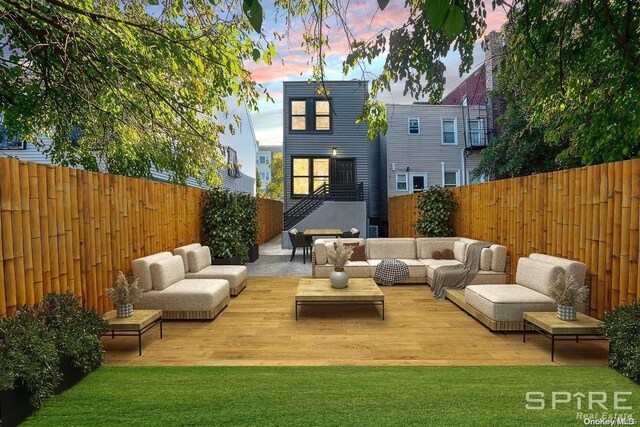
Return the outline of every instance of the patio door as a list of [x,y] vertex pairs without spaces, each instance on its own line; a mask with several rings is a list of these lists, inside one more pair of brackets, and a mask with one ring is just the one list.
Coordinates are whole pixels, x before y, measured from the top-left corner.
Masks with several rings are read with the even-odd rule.
[[332,199],[344,199],[349,200],[354,197],[356,186],[356,174],[355,159],[334,158],[331,163],[330,178],[330,194]]
[[426,187],[427,183],[427,177],[426,173],[410,173],[410,179],[411,189],[412,193],[420,192]]

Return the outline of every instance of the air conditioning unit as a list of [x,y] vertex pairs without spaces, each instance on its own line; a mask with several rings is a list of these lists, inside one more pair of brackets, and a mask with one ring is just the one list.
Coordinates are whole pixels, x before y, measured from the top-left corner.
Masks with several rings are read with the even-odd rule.
[[370,225],[368,226],[368,230],[367,237],[370,238],[377,238],[378,236],[378,226],[376,225]]

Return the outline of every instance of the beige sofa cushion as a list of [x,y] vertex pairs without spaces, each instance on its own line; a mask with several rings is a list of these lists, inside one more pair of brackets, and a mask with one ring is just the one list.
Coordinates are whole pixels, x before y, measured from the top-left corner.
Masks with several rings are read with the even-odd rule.
[[179,255],[182,257],[184,265],[185,271],[185,273],[189,272],[188,253],[189,251],[197,249],[201,247],[201,243],[194,243],[188,245],[182,246],[175,249],[174,248],[173,254],[175,255]]
[[151,264],[159,260],[171,258],[172,254],[169,252],[162,252],[137,259],[132,262],[132,271],[134,278],[138,278],[138,286],[144,291],[149,291],[153,289],[152,283],[151,270],[150,268]]
[[[323,265],[328,263],[327,255],[327,245],[332,245],[338,240],[334,238],[329,239],[317,239],[314,243],[314,248],[316,260],[316,265]],[[340,239],[342,243],[357,243],[360,245],[365,245],[365,238],[343,238],[345,239]]]
[[468,244],[464,242],[459,241],[455,241],[453,245],[454,259],[460,261],[460,262],[464,262],[466,258],[466,251]]
[[435,269],[441,266],[446,265],[459,265],[463,264],[459,261],[454,259],[452,260],[447,260],[443,259],[439,260],[431,259],[421,259],[420,262],[425,264],[426,270],[425,272],[427,277],[430,279],[433,279]]
[[526,287],[517,285],[493,285],[470,285],[465,288],[465,301],[470,305],[491,319],[497,321],[522,321],[524,312],[529,311],[555,311],[555,305],[552,299],[547,296]]
[[181,256],[176,255],[169,258],[158,260],[150,265],[153,288],[154,290],[161,291],[167,288],[185,278],[184,264]]
[[491,264],[491,270],[499,272],[505,272],[506,266],[507,248],[502,245],[492,244],[489,249],[492,251]]
[[412,238],[370,238],[366,240],[366,251],[368,259],[416,259],[416,241]]
[[[411,259],[398,259],[398,261],[401,261],[408,265],[409,273],[409,278],[424,278],[426,273],[426,265],[419,260]],[[374,278],[376,268],[378,264],[383,260],[379,259],[370,259],[366,262],[368,262],[370,266],[370,276]]]
[[225,280],[221,280],[211,279],[207,280],[199,279],[184,279],[161,291],[154,290],[144,293],[140,301],[135,304],[135,309],[152,309],[168,311],[210,311],[229,297],[229,283]]
[[538,261],[523,257],[519,259],[516,272],[516,283],[541,293],[548,296],[550,294],[549,289],[549,285],[550,283],[562,269],[561,267],[543,262]]
[[581,285],[584,284],[586,273],[586,265],[581,262],[552,256],[538,253],[531,253],[528,258],[538,261],[560,266],[564,269],[567,276],[575,275],[576,282]]
[[432,258],[433,252],[438,251],[442,252],[446,249],[453,250],[453,244],[456,240],[456,238],[416,238],[417,259],[428,259]]
[[195,249],[189,251],[187,255],[189,267],[189,272],[197,273],[206,267],[210,266],[212,262],[211,252],[209,247],[205,246]]
[[480,270],[487,271],[491,270],[491,260],[493,252],[492,252],[490,248],[483,248],[481,252],[480,261]]
[[234,290],[242,285],[246,279],[247,281],[248,271],[246,266],[228,265],[210,265],[194,273],[192,272],[186,274],[186,279],[222,279],[228,281],[230,289]]

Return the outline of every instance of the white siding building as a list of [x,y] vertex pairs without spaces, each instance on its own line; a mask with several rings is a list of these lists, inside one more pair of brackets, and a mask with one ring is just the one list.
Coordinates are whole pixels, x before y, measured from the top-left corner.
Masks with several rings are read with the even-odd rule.
[[275,145],[273,146],[259,146],[257,153],[256,159],[257,171],[259,175],[261,180],[262,190],[265,190],[267,186],[271,181],[271,166],[273,161],[273,157],[274,153],[278,152],[282,152],[282,145]]

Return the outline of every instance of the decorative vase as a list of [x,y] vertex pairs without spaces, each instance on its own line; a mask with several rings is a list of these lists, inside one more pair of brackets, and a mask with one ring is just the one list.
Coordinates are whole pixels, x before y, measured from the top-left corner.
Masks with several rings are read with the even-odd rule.
[[120,318],[124,318],[131,317],[133,314],[133,304],[129,303],[130,304],[121,304],[116,306],[117,310],[117,317]]
[[575,305],[563,305],[559,304],[558,307],[557,312],[559,319],[566,321],[575,321],[577,318],[577,310]]
[[329,276],[330,282],[332,287],[339,289],[346,288],[348,284],[349,277],[347,271],[332,271]]

